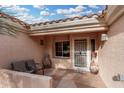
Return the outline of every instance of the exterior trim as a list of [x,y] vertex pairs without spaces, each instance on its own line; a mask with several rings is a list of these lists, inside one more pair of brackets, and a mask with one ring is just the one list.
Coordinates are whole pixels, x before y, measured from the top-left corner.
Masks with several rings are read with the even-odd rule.
[[41,31],[39,32],[46,30],[55,29],[66,28],[79,26],[86,27],[84,26],[98,25],[98,24],[101,25],[105,25],[105,22],[103,18],[87,18],[78,20],[71,21],[63,22],[51,24],[45,25],[35,26],[31,26],[30,32],[37,31]]
[[112,5],[108,6],[108,9],[106,10],[105,21],[109,26],[111,25],[117,20],[124,14],[124,5]]
[[63,34],[77,33],[79,33],[86,32],[84,33],[89,32],[99,32],[108,31],[108,27],[95,27],[93,28],[92,26],[92,28],[78,29],[77,28],[75,29],[59,30],[56,30],[48,32],[44,32],[40,33],[42,32],[36,33],[29,33],[29,36],[36,36],[49,35]]

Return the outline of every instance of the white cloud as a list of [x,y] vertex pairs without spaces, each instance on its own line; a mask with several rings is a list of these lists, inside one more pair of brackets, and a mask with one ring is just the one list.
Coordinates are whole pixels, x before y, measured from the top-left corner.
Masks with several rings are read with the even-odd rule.
[[30,19],[33,19],[33,16],[28,14],[29,13],[18,13],[16,16],[16,18],[20,19],[20,20],[28,22]]
[[88,5],[88,7],[98,9],[96,8],[100,8],[96,5]]
[[34,8],[40,9],[44,9],[44,5],[33,5]]
[[102,11],[101,9],[100,11],[97,12],[101,14],[102,12]]
[[49,11],[49,8],[46,7],[45,10],[48,11]]
[[80,17],[82,15],[80,14],[68,14],[70,15],[66,15],[64,16],[70,18],[73,17]]
[[51,14],[47,11],[42,11],[41,10],[40,15],[45,16],[49,16]]
[[63,15],[75,13],[82,12],[85,8],[86,7],[80,5],[74,8],[64,9],[58,9],[56,10],[57,14],[65,14]]
[[55,13],[51,13],[51,16],[56,15]]
[[49,8],[44,5],[33,5],[33,9],[34,8],[41,10],[44,10],[49,11]]
[[68,18],[73,17],[79,17],[83,15],[92,14],[93,14],[93,11],[91,10],[86,11],[77,13],[76,13],[63,15],[66,17],[70,17]]
[[80,5],[76,7],[74,11],[77,12],[81,12],[86,8]]
[[94,11],[91,10],[83,12],[83,14],[93,14],[93,12]]
[[0,5],[0,7],[6,8],[4,7],[10,7],[14,5]]
[[41,17],[35,17],[31,15],[30,15],[27,13],[20,14],[22,13],[18,14],[16,18],[17,18],[30,24],[34,23],[38,23],[41,22],[48,21],[48,19]]
[[56,10],[58,14],[66,14],[70,13],[69,10],[65,9],[58,9]]
[[30,24],[33,23],[37,23],[42,21],[45,22],[43,21],[48,21],[48,19],[46,18],[40,17],[36,17],[32,15],[31,15],[28,13],[30,10],[26,8],[14,5],[3,5],[5,6],[1,5],[0,8],[4,8],[6,10],[4,11],[8,13],[10,10],[10,13],[14,14],[12,15],[19,19]]
[[31,11],[29,9],[21,7],[17,5],[1,5],[0,7],[5,9],[5,12],[9,12],[10,10],[12,13],[25,12]]
[[52,16],[57,14],[53,12],[54,13],[50,13],[49,11],[42,11],[41,10],[40,15],[45,16]]

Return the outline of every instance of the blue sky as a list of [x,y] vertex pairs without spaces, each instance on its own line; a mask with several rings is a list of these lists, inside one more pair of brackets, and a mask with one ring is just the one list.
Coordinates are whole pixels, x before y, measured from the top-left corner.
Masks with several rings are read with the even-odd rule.
[[5,13],[9,13],[11,15],[15,16],[17,18],[30,24],[32,23],[36,23],[48,21],[62,19],[78,16],[82,16],[84,15],[101,13],[101,11],[105,9],[105,6],[103,5],[0,5],[0,9],[1,8],[3,9]]

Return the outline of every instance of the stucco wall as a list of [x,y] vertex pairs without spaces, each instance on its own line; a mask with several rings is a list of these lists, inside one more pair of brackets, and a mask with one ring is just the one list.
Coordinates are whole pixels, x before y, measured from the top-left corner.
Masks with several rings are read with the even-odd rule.
[[109,38],[108,41],[105,42],[102,48],[100,46],[99,51],[99,55],[98,60],[100,68],[100,74],[105,83],[108,87],[124,87],[124,82],[122,81],[113,81],[112,78],[114,76],[118,74],[118,73],[120,74],[124,74],[124,16],[122,16],[122,17],[111,26],[110,27],[110,31],[109,29],[108,34]]
[[3,69],[0,69],[0,88],[51,88],[52,86],[52,77],[41,75],[32,74],[20,72]]
[[[50,54],[50,58],[52,59],[53,65],[55,68],[71,69],[73,69],[73,44],[72,43],[74,42],[72,42],[74,38],[82,37],[86,38],[84,37],[95,38],[96,40],[97,46],[98,44],[98,39],[97,39],[99,34],[97,33],[78,33],[76,34],[70,34],[66,35],[68,34],[62,35],[51,35],[47,36],[44,38],[45,42],[45,52],[49,54]],[[70,42],[70,57],[68,58],[63,58],[55,57],[53,53],[54,53],[54,47],[53,49],[54,45],[54,42],[57,41],[61,41],[62,40],[69,40]]]
[[9,63],[13,61],[22,60],[29,59],[33,59],[37,62],[40,62],[42,57],[43,49],[42,51],[42,46],[41,46],[37,43],[35,39],[30,38],[27,34],[20,32],[19,31],[15,37],[11,36],[5,35],[0,34],[0,67],[9,67],[10,64]]

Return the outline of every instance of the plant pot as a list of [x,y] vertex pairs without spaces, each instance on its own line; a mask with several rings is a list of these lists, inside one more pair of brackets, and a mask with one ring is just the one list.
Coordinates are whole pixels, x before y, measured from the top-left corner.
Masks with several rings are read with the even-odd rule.
[[91,61],[90,68],[90,72],[94,74],[98,74],[99,70],[98,65],[93,61],[92,63]]

